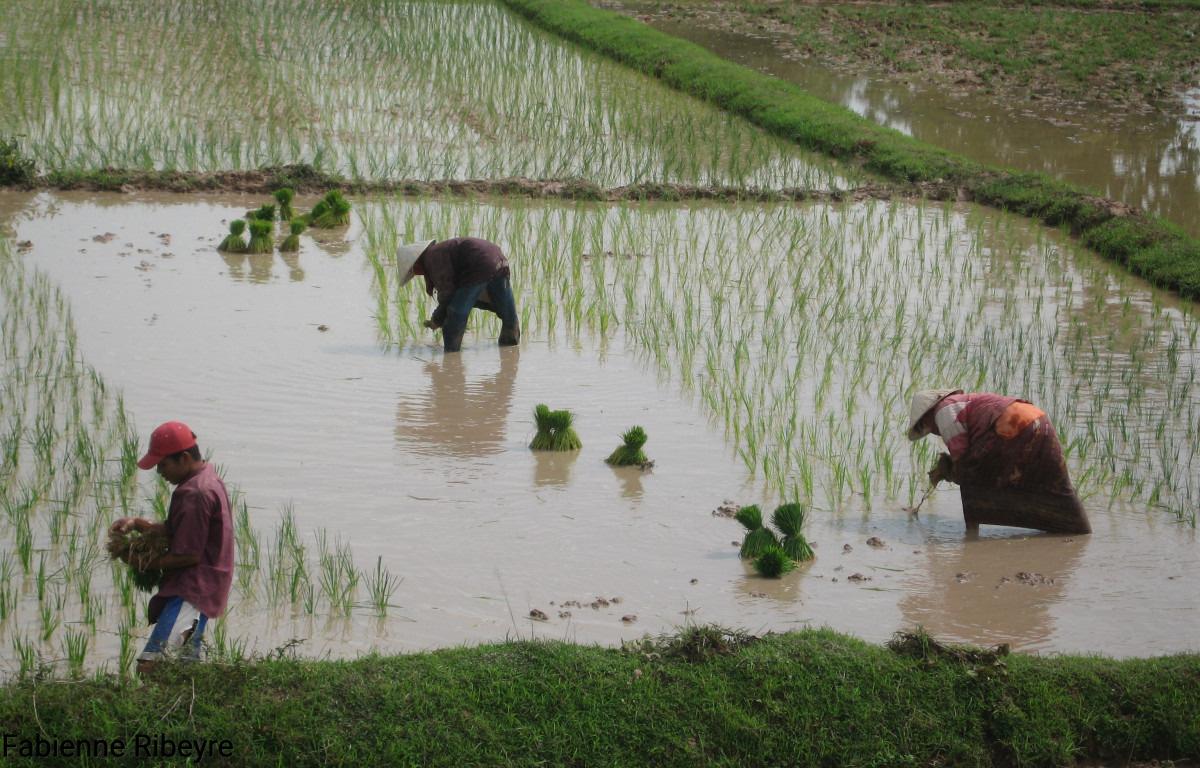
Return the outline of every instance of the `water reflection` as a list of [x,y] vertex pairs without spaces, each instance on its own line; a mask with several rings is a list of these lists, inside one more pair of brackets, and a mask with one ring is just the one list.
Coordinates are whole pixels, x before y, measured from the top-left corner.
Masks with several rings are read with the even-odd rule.
[[1029,535],[1006,532],[1012,529],[993,529],[990,535],[936,541],[925,548],[926,569],[909,580],[899,606],[908,627],[923,626],[936,637],[986,646],[1008,643],[1014,647],[1032,649],[1047,644],[1056,633],[1052,606],[1064,599],[1064,589],[1071,579],[1091,538],[1042,534]]
[[729,32],[698,28],[696,22],[652,20],[654,27],[704,46],[731,60],[793,82],[818,97],[842,105],[875,122],[987,164],[1049,174],[1171,220],[1195,236],[1200,236],[1200,165],[1200,89],[1183,95],[1183,114],[1165,113],[1114,115],[1102,108],[1038,101],[1035,94],[1025,101],[1001,100],[961,88],[897,82],[837,72],[820,65],[784,58],[779,47],[769,40]]
[[638,467],[613,467],[613,472],[621,484],[621,494],[625,499],[640,500],[643,495],[643,477],[644,471]]
[[475,458],[497,455],[506,450],[505,435],[519,361],[519,347],[503,347],[498,350],[499,363],[495,372],[489,375],[468,377],[464,353],[441,355],[423,365],[429,384],[424,390],[402,394],[396,408],[395,439],[402,449],[425,455],[445,455]]

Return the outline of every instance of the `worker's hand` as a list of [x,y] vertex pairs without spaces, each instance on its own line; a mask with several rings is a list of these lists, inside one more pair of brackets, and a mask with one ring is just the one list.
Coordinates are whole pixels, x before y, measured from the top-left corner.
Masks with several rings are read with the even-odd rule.
[[953,482],[954,473],[952,459],[947,453],[941,453],[934,467],[929,471],[928,476],[931,485],[935,486],[940,482],[944,480]]
[[110,531],[116,533],[124,533],[136,527],[136,522],[137,518],[133,517],[122,517],[112,523],[110,527]]
[[424,327],[431,330],[437,330],[441,328],[441,324],[436,321],[431,319],[424,322]]

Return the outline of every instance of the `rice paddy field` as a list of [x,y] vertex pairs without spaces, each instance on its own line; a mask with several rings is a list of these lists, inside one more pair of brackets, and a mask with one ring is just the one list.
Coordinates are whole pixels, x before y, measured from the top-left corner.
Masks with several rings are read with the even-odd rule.
[[[0,394],[0,666],[5,674],[127,672],[146,635],[145,597],[103,551],[106,526],[121,514],[163,515],[170,488],[134,466],[155,424],[174,417],[189,422],[234,492],[238,566],[229,611],[208,633],[211,659],[288,654],[339,658],[532,636],[612,644],[698,621],[760,631],[827,625],[877,642],[917,624],[946,639],[1039,652],[1097,652],[1120,657],[1194,650],[1200,460],[1199,323],[1194,310],[1111,268],[1061,234],[982,207],[901,200],[810,204],[545,202],[519,198],[354,197],[349,227],[305,232],[298,253],[219,254],[229,222],[267,201],[264,196],[0,192],[0,264],[3,388]],[[606,186],[647,182],[825,190],[853,187],[865,178],[528,27],[492,3],[80,3],[11,3],[0,39],[1,133],[16,134],[44,168],[66,171],[113,167],[213,170],[301,162],[362,179],[582,178]],[[920,499],[937,447],[904,439],[910,394],[941,385],[1021,395],[1051,414],[1095,532],[1090,536],[1053,536],[997,527],[965,535],[956,490],[943,486],[913,518],[903,509]],[[460,235],[491,238],[509,254],[524,337],[519,348],[497,348],[498,322],[474,312],[462,353],[447,356],[423,323],[433,305],[416,283],[400,288],[393,257],[399,243]],[[737,556],[742,527],[715,511],[725,504],[803,502],[816,559],[779,579],[762,579]],[[535,408],[570,409],[583,449],[565,453],[530,452]],[[609,467],[604,461],[632,425],[644,427],[653,470]]]

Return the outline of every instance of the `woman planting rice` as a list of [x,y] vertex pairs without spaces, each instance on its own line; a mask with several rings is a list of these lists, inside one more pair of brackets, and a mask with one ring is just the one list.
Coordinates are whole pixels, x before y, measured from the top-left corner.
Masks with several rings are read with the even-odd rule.
[[950,453],[943,453],[929,475],[932,484],[945,480],[959,484],[966,527],[975,529],[981,524],[1007,525],[1063,533],[1091,533],[1090,524],[1069,477],[1058,438],[1045,413],[1027,401],[991,393],[965,393],[957,389],[918,391],[911,404],[908,437],[914,441],[930,433],[940,435]]

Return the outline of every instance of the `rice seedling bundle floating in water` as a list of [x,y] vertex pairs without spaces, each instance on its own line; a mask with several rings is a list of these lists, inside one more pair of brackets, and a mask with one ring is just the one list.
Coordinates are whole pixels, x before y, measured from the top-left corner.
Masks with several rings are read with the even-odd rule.
[[278,204],[279,220],[284,221],[290,221],[294,216],[294,211],[292,207],[292,202],[294,198],[294,191],[290,188],[284,187],[275,191],[273,195]]
[[566,410],[551,411],[545,404],[539,404],[535,409],[534,414],[537,431],[530,445],[532,450],[568,451],[577,450],[582,447],[582,443],[572,426],[573,414]]
[[[805,507],[798,503],[786,503],[778,506],[772,514],[771,521],[780,534],[764,525],[761,510],[757,505],[748,505],[738,510],[734,518],[748,530],[738,554],[744,559],[756,559],[755,567],[758,568],[757,559],[770,550],[778,549],[792,561],[800,562],[812,559],[814,554],[801,530],[806,517]],[[789,565],[781,573],[791,569]]]
[[242,235],[246,228],[246,222],[240,218],[230,223],[230,234],[226,236],[218,246],[218,251],[236,253],[245,253],[248,245]]
[[274,244],[272,236],[273,230],[273,224],[270,220],[252,219],[249,223],[251,235],[247,249],[247,253],[271,253],[274,249]]
[[284,239],[279,248],[280,252],[295,252],[299,250],[299,236],[305,228],[304,223],[298,220],[294,220],[290,222],[290,234]]
[[642,449],[648,438],[643,428],[639,426],[634,426],[622,434],[623,444],[617,447],[605,461],[611,465],[616,466],[629,466],[633,465],[647,467],[653,463],[647,458]]
[[754,559],[754,567],[760,575],[769,578],[777,578],[795,568],[795,564],[792,558],[779,546],[773,546],[766,549]]
[[106,547],[111,558],[127,561],[132,581],[138,589],[146,592],[153,591],[161,581],[164,572],[158,569],[143,570],[144,566],[168,551],[169,543],[166,533],[160,530],[145,532],[134,530],[122,532],[110,530]]
[[319,228],[333,228],[349,224],[351,205],[338,190],[332,190],[323,197],[303,219],[307,225]]
[[247,212],[246,217],[249,220],[259,220],[271,222],[275,221],[276,217],[275,204],[265,204],[259,208],[253,211]]

